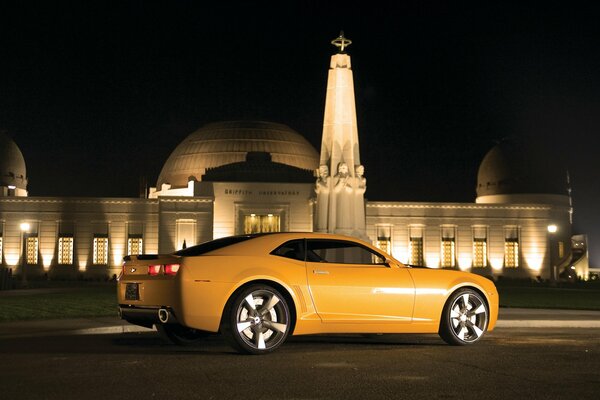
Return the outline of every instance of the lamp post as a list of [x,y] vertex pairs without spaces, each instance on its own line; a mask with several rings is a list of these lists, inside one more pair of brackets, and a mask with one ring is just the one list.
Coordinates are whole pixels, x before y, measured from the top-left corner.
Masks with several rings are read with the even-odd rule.
[[558,272],[556,267],[555,262],[553,255],[553,250],[554,234],[558,231],[557,225],[553,224],[547,225],[547,230],[549,234],[548,240],[548,244],[549,258],[551,270],[551,285],[555,285],[558,279],[557,272]]
[[27,286],[26,265],[26,239],[25,235],[30,229],[30,224],[26,222],[20,223],[21,239],[22,248],[21,251],[21,266],[22,282],[23,286]]

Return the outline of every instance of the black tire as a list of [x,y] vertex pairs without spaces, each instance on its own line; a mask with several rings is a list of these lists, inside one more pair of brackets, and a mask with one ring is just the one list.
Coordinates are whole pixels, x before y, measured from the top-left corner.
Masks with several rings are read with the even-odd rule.
[[487,328],[489,317],[489,309],[484,297],[473,289],[464,289],[459,289],[450,296],[443,309],[439,330],[439,336],[447,343],[451,345],[469,345],[478,342],[483,336]]
[[256,284],[247,287],[235,294],[229,302],[225,310],[221,330],[228,344],[241,353],[252,354],[265,354],[273,351],[284,343],[292,326],[289,307],[286,298],[273,287],[267,285]]
[[211,333],[191,328],[176,324],[156,324],[156,328],[160,336],[165,340],[174,344],[182,346],[196,346],[202,343],[204,339],[211,335]]

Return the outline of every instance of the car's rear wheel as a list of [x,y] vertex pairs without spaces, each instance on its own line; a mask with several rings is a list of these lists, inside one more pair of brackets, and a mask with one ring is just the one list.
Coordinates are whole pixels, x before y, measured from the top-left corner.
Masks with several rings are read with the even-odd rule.
[[449,344],[454,345],[465,345],[472,344],[480,340],[487,329],[489,314],[487,303],[481,294],[471,289],[460,289],[450,296],[443,310],[440,323],[439,334],[442,339]]
[[207,337],[211,335],[211,333],[191,328],[176,324],[156,324],[156,328],[162,338],[175,344],[183,346],[195,346],[199,344]]
[[289,333],[291,326],[291,319],[288,303],[284,296],[275,289],[267,285],[251,285],[234,296],[227,306],[223,320],[222,332],[230,345],[240,352],[251,354],[263,354],[271,352],[283,344]]

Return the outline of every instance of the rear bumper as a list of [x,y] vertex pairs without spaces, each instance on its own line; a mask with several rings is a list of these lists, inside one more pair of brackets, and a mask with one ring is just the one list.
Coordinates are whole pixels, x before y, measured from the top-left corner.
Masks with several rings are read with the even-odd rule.
[[[177,324],[178,322],[174,314],[172,309],[163,307],[143,307],[120,304],[119,307],[119,316],[128,322],[133,324],[150,328],[156,324]],[[161,321],[160,313],[162,313],[162,319]]]

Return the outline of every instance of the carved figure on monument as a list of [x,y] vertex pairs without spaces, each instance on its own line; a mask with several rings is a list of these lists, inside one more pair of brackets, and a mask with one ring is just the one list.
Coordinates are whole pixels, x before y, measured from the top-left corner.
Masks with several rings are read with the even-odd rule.
[[352,208],[353,202],[353,192],[352,181],[347,164],[344,162],[340,162],[338,166],[338,173],[335,177],[335,184],[334,188],[336,208],[335,213],[336,217],[335,226],[339,229],[353,229],[353,212]]
[[354,192],[355,198],[353,203],[355,208],[354,212],[355,214],[355,229],[361,231],[365,230],[365,218],[364,199],[364,195],[366,191],[366,179],[364,176],[364,165],[355,165],[355,188]]
[[319,170],[319,177],[317,178],[315,190],[317,195],[317,217],[316,228],[318,232],[327,232],[327,219],[329,203],[331,178],[329,174],[329,169],[327,165],[320,165]]

